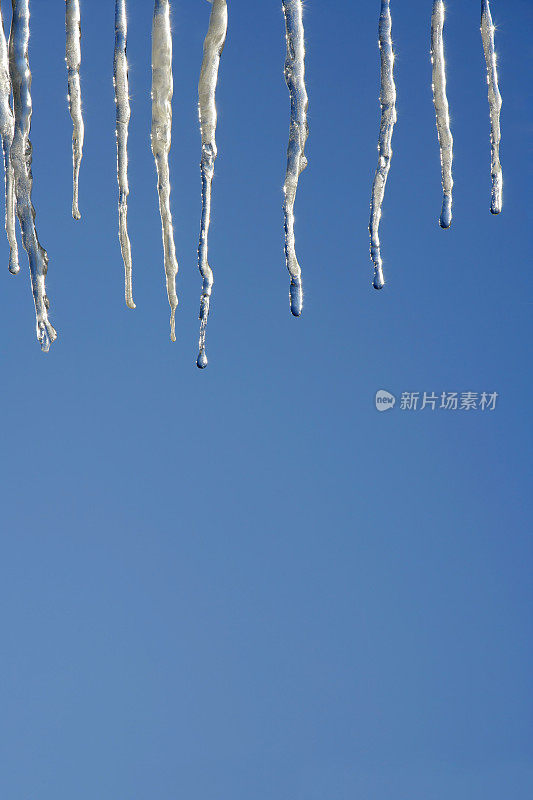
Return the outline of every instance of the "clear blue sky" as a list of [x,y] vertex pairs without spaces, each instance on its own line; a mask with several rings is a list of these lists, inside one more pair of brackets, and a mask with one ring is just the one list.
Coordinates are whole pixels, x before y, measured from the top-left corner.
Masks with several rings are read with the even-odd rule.
[[[532,709],[531,319],[533,314],[531,216],[531,6],[528,0],[493,0],[503,105],[504,214],[491,217],[488,109],[477,2],[449,1],[446,34],[449,95],[455,139],[455,216],[451,231],[439,230],[441,186],[429,64],[430,0],[392,2],[399,114],[381,231],[388,284],[381,294],[372,289],[367,227],[379,121],[378,2],[306,2],[310,161],[297,198],[297,244],[304,275],[305,310],[298,321],[289,315],[281,211],[289,106],[283,77],[284,33],[280,2],[232,1],[218,97],[219,133],[210,254],[216,277],[208,335],[209,369],[196,369],[200,281],[196,263],[200,197],[196,86],[210,6],[198,0],[174,0],[174,125],[171,164],[180,292],[176,344],[170,344],[153,160],[149,146],[151,1],[130,0],[131,123],[130,215],[136,311],[125,309],[117,226],[112,66],[114,33],[112,0],[83,1],[83,87],[86,141],[80,188],[81,224],[71,220],[70,120],[67,112],[63,4],[32,0],[34,192],[40,236],[50,255],[48,283],[52,319],[61,336],[46,357],[38,350],[27,270],[9,276],[7,243],[0,237],[3,266],[0,295],[2,395],[1,676],[0,795],[7,800],[354,800],[528,800],[533,796]],[[374,395],[382,387],[399,397],[403,391],[498,391],[496,411],[375,411]]]

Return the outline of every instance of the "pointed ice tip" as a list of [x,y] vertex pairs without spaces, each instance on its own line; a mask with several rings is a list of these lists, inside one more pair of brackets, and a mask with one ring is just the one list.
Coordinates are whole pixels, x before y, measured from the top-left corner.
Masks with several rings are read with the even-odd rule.
[[79,221],[81,218],[81,214],[78,208],[74,207],[73,206],[72,212],[72,216],[74,220]]
[[383,288],[385,283],[384,278],[383,271],[381,265],[377,265],[375,270],[373,284],[374,289],[379,290]]
[[13,260],[10,260],[9,267],[9,272],[13,275],[17,275],[20,271],[20,266],[17,261]]
[[46,353],[49,352],[50,346],[57,338],[57,332],[49,322],[44,323],[43,321],[37,323],[37,327],[36,331],[38,340],[41,347],[42,352]]
[[197,360],[197,367],[200,369],[204,369],[206,368],[208,364],[208,360],[206,355],[205,350],[201,350],[199,353]]
[[303,296],[301,280],[300,278],[292,278],[290,286],[290,307],[292,315],[296,317],[301,316],[303,305]]
[[443,204],[440,218],[439,222],[441,229],[449,229],[451,225],[452,219],[452,203],[450,197],[445,196],[443,200]]
[[490,210],[493,215],[497,215],[501,213],[502,209],[502,199],[501,194],[493,196],[491,203],[491,207]]
[[136,309],[136,305],[133,301],[132,299],[127,299],[126,302],[127,307],[130,309]]

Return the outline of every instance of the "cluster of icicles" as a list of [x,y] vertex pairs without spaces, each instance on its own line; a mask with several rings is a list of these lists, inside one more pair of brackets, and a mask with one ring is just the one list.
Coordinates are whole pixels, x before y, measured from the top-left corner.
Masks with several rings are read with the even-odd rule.
[[[19,272],[15,217],[19,220],[23,245],[28,255],[36,318],[37,337],[43,351],[47,351],[57,335],[48,318],[49,303],[45,288],[48,257],[38,238],[32,201],[31,78],[28,56],[29,26],[29,0],[12,0],[12,21],[8,42],[5,35],[0,3],[0,130],[4,154],[6,229],[10,249],[9,270],[13,275]],[[167,292],[171,311],[171,339],[175,341],[175,315],[178,303],[176,280],[178,269],[170,204],[169,154],[171,143],[173,79],[172,70],[172,42],[169,0],[155,0],[152,31],[152,113],[151,144],[156,167]],[[302,274],[295,252],[294,207],[300,173],[306,168],[305,146],[308,134],[305,76],[305,51],[302,0],[282,0],[287,46],[285,77],[290,95],[291,112],[286,175],[284,186],[285,257],[290,279],[290,309],[295,317],[302,313]],[[202,208],[198,254],[198,264],[202,280],[198,368],[207,367],[206,332],[214,276],[208,262],[208,238],[216,147],[217,116],[215,99],[220,59],[226,39],[228,17],[227,0],[209,0],[212,4],[199,81],[199,113],[201,137]],[[381,0],[379,43],[381,58],[381,120],[378,150],[379,159],[372,190],[370,233],[375,289],[382,289],[384,282],[379,236],[379,222],[392,153],[391,143],[396,117],[396,94],[391,26],[390,0]],[[119,239],[125,271],[125,297],[127,306],[133,309],[132,260],[127,223],[128,201],[128,130],[130,118],[127,56],[127,0],[115,0],[115,32],[114,77],[116,115]],[[440,226],[449,229],[452,218],[452,177],[453,143],[447,101],[443,40],[444,0],[434,0],[431,21],[431,53],[434,100],[441,157],[443,199]],[[81,25],[79,0],[66,0],[66,55],[69,109],[73,125],[73,218],[79,220],[78,185],[84,138],[80,81],[81,53]],[[502,172],[499,159],[501,98],[499,93],[492,19],[488,0],[481,0],[481,31],[486,63],[491,126],[492,164],[492,214],[500,213],[502,205]]]

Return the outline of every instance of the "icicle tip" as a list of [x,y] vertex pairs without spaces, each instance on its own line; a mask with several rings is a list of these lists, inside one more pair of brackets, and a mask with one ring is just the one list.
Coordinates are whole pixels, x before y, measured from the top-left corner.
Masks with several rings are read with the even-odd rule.
[[204,369],[207,367],[208,363],[207,355],[206,354],[205,349],[201,349],[198,355],[196,363],[198,368],[200,369]]
[[290,284],[290,307],[292,315],[296,317],[300,317],[303,309],[303,295],[302,282],[300,277],[296,278],[292,276]]
[[441,229],[449,229],[451,225],[452,219],[452,200],[450,196],[444,196],[441,214],[439,222]]

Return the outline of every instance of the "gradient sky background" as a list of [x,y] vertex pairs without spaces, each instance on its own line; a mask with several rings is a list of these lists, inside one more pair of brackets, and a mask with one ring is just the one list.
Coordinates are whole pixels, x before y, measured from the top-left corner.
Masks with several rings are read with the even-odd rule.
[[[449,1],[446,33],[449,96],[455,140],[455,216],[451,232],[439,230],[441,184],[429,65],[430,0],[393,2],[399,118],[381,231],[388,283],[381,294],[372,290],[367,228],[379,119],[378,2],[306,2],[310,139],[297,202],[297,247],[304,274],[305,310],[299,321],[289,315],[281,211],[289,105],[282,72],[285,46],[281,2],[231,1],[228,39],[220,72],[218,145],[210,255],[215,275],[206,372],[196,368],[200,283],[196,260],[200,205],[197,79],[210,6],[197,0],[174,0],[174,122],[171,167],[179,276],[178,342],[170,344],[153,160],[149,146],[151,1],[130,0],[131,162],[130,230],[134,259],[135,313],[123,303],[123,271],[117,238],[113,87],[113,2],[82,2],[85,152],[80,185],[81,224],[71,220],[71,161],[64,58],[64,2],[32,0],[34,192],[39,234],[50,255],[48,284],[52,319],[61,336],[45,357],[37,345],[28,275],[9,276],[7,243],[0,237],[4,269],[0,294],[2,391],[1,692],[0,795],[7,800],[354,800],[526,800],[533,796],[532,704],[531,323],[533,312],[531,261],[532,9],[529,0],[493,0],[503,104],[504,214],[491,217],[488,106],[477,2]],[[500,395],[495,412],[376,412],[373,395],[381,388],[391,391],[496,391]]]

